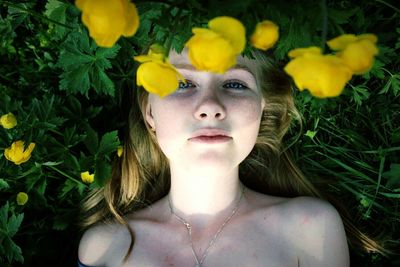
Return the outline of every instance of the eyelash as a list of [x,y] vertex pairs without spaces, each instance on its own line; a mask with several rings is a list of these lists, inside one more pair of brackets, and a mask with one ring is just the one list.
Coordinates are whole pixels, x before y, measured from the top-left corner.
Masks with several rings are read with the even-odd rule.
[[[229,89],[240,90],[244,90],[249,89],[248,87],[241,82],[237,81],[229,81],[223,84],[223,88]],[[196,87],[196,86],[192,81],[188,80],[186,80],[186,84],[185,84],[181,81],[179,81],[179,85],[177,90],[182,90]],[[228,87],[228,85],[233,85],[236,87]]]

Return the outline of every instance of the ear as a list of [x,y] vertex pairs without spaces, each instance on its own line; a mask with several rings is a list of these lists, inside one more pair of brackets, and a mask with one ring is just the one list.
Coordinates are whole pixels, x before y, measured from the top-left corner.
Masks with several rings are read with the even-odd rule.
[[148,101],[146,105],[145,115],[145,119],[146,121],[152,129],[153,130],[155,130],[155,126],[154,119],[153,117],[150,103],[149,102],[151,101]]
[[261,106],[262,110],[264,110],[266,103],[265,104],[265,100],[266,99],[262,98]]

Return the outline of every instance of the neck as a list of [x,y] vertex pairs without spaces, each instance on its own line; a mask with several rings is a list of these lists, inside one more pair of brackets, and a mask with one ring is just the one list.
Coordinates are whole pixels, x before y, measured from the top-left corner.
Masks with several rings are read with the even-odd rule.
[[208,224],[214,220],[219,220],[227,215],[237,206],[243,186],[239,180],[238,171],[238,167],[230,171],[218,172],[213,171],[208,173],[184,171],[182,169],[176,170],[171,166],[171,189],[168,197],[169,197],[173,212],[191,223],[201,227]]

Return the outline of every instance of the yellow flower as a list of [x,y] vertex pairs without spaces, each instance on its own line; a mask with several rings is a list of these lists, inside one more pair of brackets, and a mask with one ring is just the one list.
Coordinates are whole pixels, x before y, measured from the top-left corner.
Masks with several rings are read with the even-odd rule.
[[139,16],[135,5],[128,0],[76,0],[75,3],[78,8],[82,11],[82,22],[89,29],[89,34],[96,42],[98,46],[105,47],[112,47],[121,36],[132,36],[137,31],[139,24]]
[[14,162],[17,166],[29,160],[31,156],[31,154],[35,146],[35,143],[30,143],[28,147],[28,148],[25,149],[23,141],[19,140],[12,143],[11,147],[5,149],[4,154],[6,158],[10,161]]
[[2,115],[0,118],[0,125],[2,125],[5,129],[9,129],[13,128],[17,125],[17,121],[15,117],[12,113],[7,113],[9,114]]
[[18,205],[25,205],[28,200],[28,195],[24,192],[19,192],[17,195],[16,200]]
[[89,171],[85,171],[87,172],[81,172],[81,174],[80,175],[83,182],[89,184],[94,182],[94,174],[90,174]]
[[118,157],[121,157],[123,152],[123,147],[121,146],[119,146],[117,150],[117,153]]
[[351,79],[352,73],[349,68],[345,65],[341,59],[333,55],[322,55],[320,49],[316,47],[312,47],[310,48],[306,48],[296,49],[289,52],[289,56],[294,58],[285,66],[284,70],[291,76],[292,76],[296,85],[300,91],[308,89],[312,95],[322,98],[327,97],[334,97],[339,95],[343,90],[346,83]]
[[372,34],[364,34],[356,36],[353,34],[345,34],[330,40],[327,42],[328,46],[333,50],[338,51],[337,56],[341,58],[346,65],[351,69],[354,74],[362,74],[370,70],[373,64],[374,60],[374,56],[378,54],[378,48],[376,47],[377,37]]
[[160,51],[160,47],[154,44],[147,55],[134,56],[135,60],[142,63],[138,68],[136,76],[136,81],[138,86],[143,86],[145,90],[151,93],[159,95],[160,97],[164,97],[172,93],[178,88],[179,84],[179,80],[184,80],[183,78],[172,64],[169,63],[168,59],[166,59],[164,54]]
[[267,20],[263,20],[265,21],[260,22],[257,24],[254,32],[250,38],[250,43],[255,47],[264,51],[274,46],[277,41],[279,38],[279,28],[274,22]]
[[199,70],[210,71],[218,73],[223,73],[228,69],[236,64],[236,57],[244,50],[246,41],[245,36],[245,29],[241,22],[233,18],[224,16],[211,19],[208,24],[209,29],[199,28],[193,28],[192,31],[194,34],[185,45],[189,50],[189,58],[192,64]]

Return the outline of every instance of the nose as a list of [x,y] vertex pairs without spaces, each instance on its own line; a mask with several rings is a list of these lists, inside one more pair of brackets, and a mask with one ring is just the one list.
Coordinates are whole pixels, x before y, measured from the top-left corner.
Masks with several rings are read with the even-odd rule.
[[196,119],[203,120],[212,120],[214,119],[219,120],[223,120],[226,116],[226,110],[224,106],[219,98],[215,89],[208,89],[210,90],[205,90],[204,95],[201,98],[199,102],[194,115],[195,115]]

